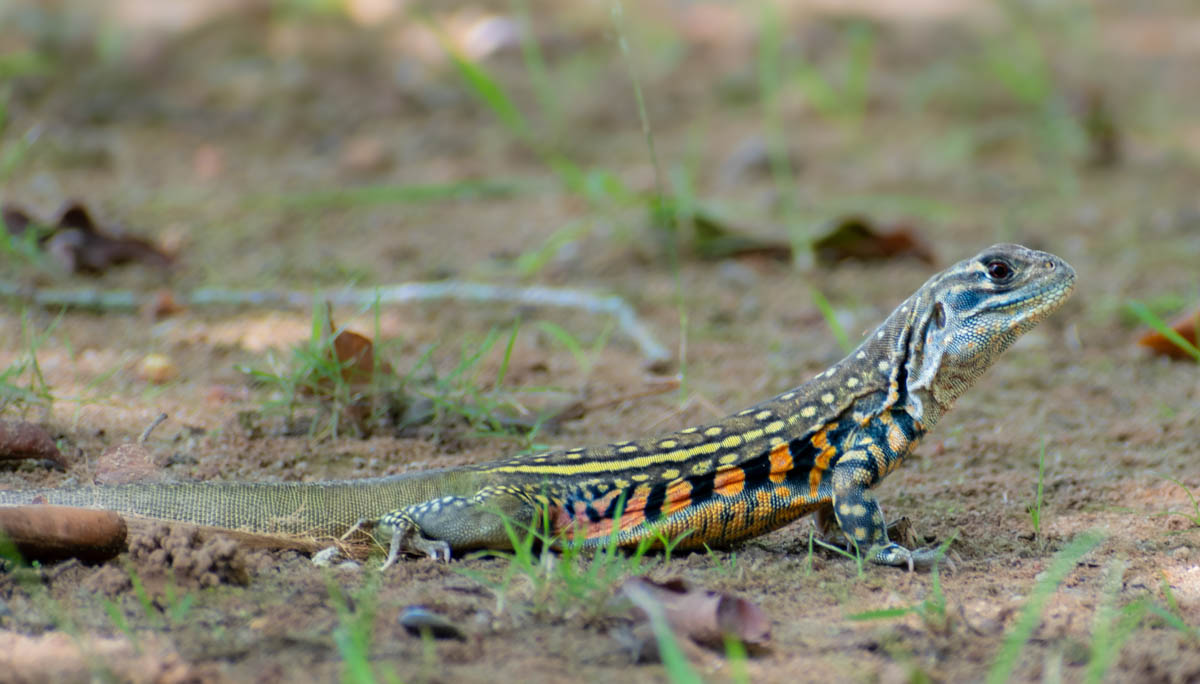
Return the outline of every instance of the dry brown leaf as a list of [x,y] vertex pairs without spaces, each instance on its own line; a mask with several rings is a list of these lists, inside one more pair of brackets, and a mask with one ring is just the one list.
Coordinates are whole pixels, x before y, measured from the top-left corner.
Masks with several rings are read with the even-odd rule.
[[89,561],[103,560],[117,555],[124,547],[127,530],[125,521],[119,514],[109,511],[48,505],[0,506],[0,529],[14,544],[25,560],[51,561],[73,558]]
[[342,379],[350,386],[360,386],[370,384],[376,372],[386,376],[395,372],[388,362],[381,361],[376,367],[372,340],[358,333],[348,330],[337,331],[332,315],[331,307],[327,304],[327,318],[331,334],[336,334],[332,342],[333,359],[340,363]]
[[694,587],[679,579],[661,583],[642,577],[633,577],[622,584],[620,591],[648,616],[660,611],[675,633],[707,646],[722,647],[726,638],[734,638],[750,646],[763,646],[770,640],[770,623],[762,609],[750,601],[726,594]]
[[[1138,340],[1138,344],[1151,349],[1157,354],[1164,355],[1170,358],[1180,360],[1192,360],[1193,356],[1160,333],[1156,331],[1147,334]],[[1198,346],[1198,330],[1200,330],[1200,308],[1192,313],[1181,317],[1172,322],[1169,327],[1194,346]]]
[[841,219],[830,233],[814,241],[813,246],[817,260],[827,265],[832,265],[847,260],[885,260],[910,257],[931,265],[935,263],[933,253],[910,225],[899,224],[886,229],[877,228],[870,220],[859,216],[850,216]]
[[163,289],[154,292],[140,309],[143,316],[149,319],[158,320],[180,312],[185,308],[184,304],[178,300],[172,291]]
[[[77,273],[99,275],[114,266],[137,262],[161,268],[169,267],[174,259],[143,238],[131,236],[112,236],[100,230],[83,203],[73,202],[67,204],[47,234],[39,237],[38,244],[67,270]],[[24,211],[14,205],[5,205],[1,213],[8,231],[15,236],[21,236],[35,221]]]
[[[375,370],[375,364],[373,348],[373,342],[368,338],[352,331],[344,330],[334,338],[332,346],[335,358],[341,364],[343,380],[349,385],[370,384]],[[386,363],[381,363],[379,370],[384,373],[391,373],[390,366],[385,369]]]
[[33,222],[32,218],[20,208],[10,204],[5,204],[0,209],[0,219],[2,219],[4,226],[9,234],[15,237],[21,237]]
[[60,469],[66,469],[67,462],[57,447],[54,440],[45,429],[35,424],[21,421],[0,421],[0,460],[41,459],[51,461]]

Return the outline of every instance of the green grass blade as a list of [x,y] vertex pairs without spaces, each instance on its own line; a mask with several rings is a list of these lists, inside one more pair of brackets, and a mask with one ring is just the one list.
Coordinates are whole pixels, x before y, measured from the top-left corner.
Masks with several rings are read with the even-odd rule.
[[1092,533],[1087,533],[1077,537],[1051,559],[1049,566],[1033,589],[1016,623],[1009,631],[986,677],[987,684],[1000,684],[1009,681],[1018,663],[1022,651],[1040,621],[1042,612],[1051,595],[1071,571],[1079,560],[1102,541],[1102,536]]
[[883,609],[868,611],[847,615],[846,619],[854,621],[866,621],[897,618],[907,615],[913,611],[913,607],[904,607],[902,608]]
[[461,52],[451,39],[436,25],[431,24],[441,45],[454,64],[463,80],[480,100],[487,106],[510,132],[521,141],[532,144],[535,142],[527,119],[497,80],[490,75],[484,67]]
[[507,341],[495,384],[493,389],[498,390],[502,387],[510,366],[512,354],[520,327],[520,320],[518,319],[513,325],[508,341]]
[[624,12],[620,0],[614,0],[612,4],[611,15],[622,56],[627,68],[634,91],[637,109],[644,137],[654,172],[656,194],[662,202],[665,197],[665,187],[661,168],[656,151],[653,133],[646,107],[640,80],[634,64],[630,47],[624,28],[623,21]]
[[1142,302],[1135,300],[1131,300],[1127,302],[1127,308],[1133,315],[1187,353],[1200,363],[1200,350],[1168,325],[1165,321],[1156,315]]
[[310,191],[302,193],[284,195],[277,198],[259,198],[256,202],[271,204],[277,203],[289,208],[308,209],[351,207],[396,204],[416,204],[501,197],[506,197],[528,191],[534,184],[528,182],[473,179],[446,183],[403,185],[373,185],[360,187]]
[[827,298],[815,287],[810,287],[812,299],[830,328],[841,350],[845,353],[852,351],[854,347],[845,330],[838,321],[832,306]]
[[570,353],[578,366],[586,372],[590,367],[588,356],[579,341],[564,328],[553,322],[541,320],[536,322],[535,326],[540,330],[551,337]]

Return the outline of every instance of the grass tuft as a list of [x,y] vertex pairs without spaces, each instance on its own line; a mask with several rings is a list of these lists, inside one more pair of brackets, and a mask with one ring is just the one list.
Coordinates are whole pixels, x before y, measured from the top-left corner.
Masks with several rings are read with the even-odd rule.
[[33,408],[48,412],[55,399],[51,388],[43,375],[38,359],[38,350],[49,339],[61,320],[61,315],[57,318],[43,331],[35,330],[29,314],[26,310],[21,316],[21,331],[24,344],[24,351],[6,367],[0,370],[0,413],[13,409],[23,411]]
[[1044,438],[1039,452],[1038,469],[1038,476],[1034,503],[1033,501],[1027,508],[1035,538],[1040,542],[1044,543],[1041,526],[1043,518],[1044,467],[1045,461],[1046,443]]
[[[508,563],[499,582],[469,568],[458,568],[458,572],[489,588],[497,596],[497,614],[512,609],[526,610],[542,618],[560,618],[570,615],[580,615],[586,619],[598,619],[611,607],[609,599],[617,586],[627,578],[644,572],[648,552],[654,548],[660,549],[659,563],[670,563],[670,554],[686,535],[670,538],[661,535],[645,539],[628,552],[619,546],[619,528],[615,527],[604,544],[598,547],[586,546],[582,537],[554,533],[548,514],[543,514],[532,524],[515,520],[499,511],[492,512],[501,519],[512,548],[511,552],[489,551],[481,554],[506,558]],[[530,588],[518,606],[514,601],[516,585]],[[617,504],[617,518],[625,505],[623,497]]]
[[1169,476],[1165,476],[1166,479],[1183,489],[1190,502],[1192,509],[1191,513],[1170,510],[1157,513],[1150,517],[1178,516],[1189,520],[1193,526],[1200,527],[1200,502],[1190,489],[1179,480]]

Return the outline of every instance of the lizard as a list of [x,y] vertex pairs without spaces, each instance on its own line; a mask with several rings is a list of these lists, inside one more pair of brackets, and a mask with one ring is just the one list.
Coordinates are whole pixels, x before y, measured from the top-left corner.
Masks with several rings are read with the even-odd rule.
[[933,561],[933,549],[909,549],[891,540],[872,487],[904,462],[929,430],[1014,341],[1060,307],[1073,292],[1076,277],[1073,268],[1058,256],[1013,244],[997,244],[936,274],[903,302],[846,357],[803,384],[718,421],[651,438],[529,454],[487,463],[354,480],[300,483],[207,482],[138,484],[0,491],[0,505],[39,503],[101,508],[128,515],[247,533],[336,537],[362,528],[388,547],[385,569],[406,554],[444,560],[476,549],[512,549],[511,524],[548,523],[559,545],[571,537],[593,548],[615,541],[624,547],[683,535],[677,548],[723,547],[779,528],[810,513],[824,530],[838,526],[848,545],[876,564],[911,568]]

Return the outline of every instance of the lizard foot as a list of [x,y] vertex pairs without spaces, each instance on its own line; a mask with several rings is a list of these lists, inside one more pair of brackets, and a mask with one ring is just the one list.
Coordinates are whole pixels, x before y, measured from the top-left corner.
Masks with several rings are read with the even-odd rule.
[[927,571],[942,562],[952,572],[956,571],[954,563],[936,548],[923,548],[910,550],[895,543],[888,543],[872,556],[871,560],[876,563],[898,567],[906,567],[910,573],[916,570]]
[[386,569],[395,563],[402,553],[410,553],[418,555],[423,555],[435,561],[449,561],[451,557],[451,549],[449,544],[442,540],[428,539],[422,535],[415,525],[410,524],[402,526],[392,534],[390,542],[388,555],[380,570]]

